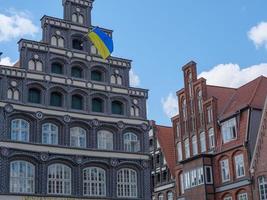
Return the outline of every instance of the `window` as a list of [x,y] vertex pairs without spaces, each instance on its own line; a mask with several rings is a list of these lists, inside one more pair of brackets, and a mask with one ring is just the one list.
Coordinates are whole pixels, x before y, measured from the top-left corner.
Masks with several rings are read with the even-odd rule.
[[198,184],[197,170],[193,170],[190,172],[191,180],[191,187],[197,186]]
[[202,153],[206,151],[206,141],[205,132],[202,132],[200,135],[200,141],[201,151]]
[[193,87],[192,74],[193,73],[189,72],[188,77],[189,92],[189,96],[192,97],[193,95]]
[[158,200],[164,200],[164,198],[163,194],[159,194],[158,196]]
[[72,98],[72,109],[81,110],[83,109],[83,97],[80,95],[73,95]]
[[62,103],[63,97],[62,99],[62,94],[58,92],[52,92],[51,95],[50,100],[50,104],[51,106],[62,107],[63,101]]
[[187,119],[187,114],[186,101],[184,98],[182,101],[182,106],[183,116],[183,120],[186,121]]
[[204,177],[203,168],[201,168],[203,167],[199,168],[195,171],[197,171],[197,182],[198,180],[197,185],[201,185],[204,184]]
[[92,111],[95,112],[101,113],[104,112],[104,101],[102,99],[98,98],[93,98],[92,101]]
[[41,102],[41,91],[39,89],[35,88],[31,88],[29,89],[28,100],[31,104],[32,103],[40,104]]
[[240,193],[242,194],[238,194],[238,200],[248,200],[248,196],[247,193]]
[[265,177],[263,176],[262,176],[258,178],[259,190],[260,196],[260,200],[267,200],[267,182]]
[[113,101],[112,104],[112,114],[121,115],[123,115],[124,114],[123,103],[119,101]]
[[72,22],[78,23],[76,22],[78,22],[78,18],[77,14],[73,13],[75,14],[72,14]]
[[56,46],[62,48],[64,48],[64,38],[60,36],[52,36],[51,39],[51,45]]
[[209,184],[213,184],[213,181],[212,168],[211,166],[205,166],[205,173],[206,183]]
[[15,193],[34,193],[35,191],[35,167],[31,163],[24,161],[14,161],[10,163],[10,192]]
[[122,85],[122,77],[118,75],[112,75],[111,78],[111,83],[113,84]]
[[7,98],[11,100],[19,100],[19,91],[16,89],[10,89],[12,88],[8,89],[7,94]]
[[229,163],[228,159],[224,160],[223,160],[220,162],[221,166],[221,172],[222,182],[225,182],[230,181],[230,176],[229,167]]
[[79,12],[78,14],[74,13],[73,15],[72,13],[72,22],[83,24],[84,23],[84,19],[83,14],[82,16]]
[[93,70],[91,73],[91,80],[100,82],[103,81],[103,77],[102,72],[101,72],[97,70]]
[[105,130],[100,130],[102,131],[98,131],[97,136],[98,145],[98,149],[107,150],[113,150],[113,133],[110,132]]
[[71,170],[68,166],[61,164],[53,164],[48,167],[48,194],[63,195],[70,195],[71,193]]
[[71,72],[71,76],[75,78],[82,78],[83,76],[83,70],[79,67],[75,66],[77,67],[72,67]]
[[198,91],[197,97],[198,101],[198,111],[199,113],[203,113],[203,106],[202,95],[202,91],[200,91],[202,90]]
[[215,148],[215,142],[214,129],[212,128],[210,128],[208,132],[209,136],[209,148],[211,149]]
[[177,151],[178,161],[184,160],[183,159],[182,146],[181,142],[180,141],[177,145]]
[[46,123],[42,125],[42,143],[45,144],[57,145],[58,143],[58,127],[54,124],[50,123]]
[[180,192],[182,196],[184,193],[184,181],[183,174],[181,174],[179,175],[180,185]]
[[207,108],[207,117],[208,115],[207,120],[208,124],[210,124],[213,120],[213,116],[212,107],[211,106]]
[[140,109],[138,107],[134,106],[132,106],[131,109],[131,116],[133,116],[138,117],[140,113]]
[[79,50],[83,50],[83,41],[82,41],[78,39],[73,39],[72,41],[72,45],[73,49]]
[[180,124],[178,122],[176,125],[176,134],[177,138],[180,138]]
[[37,59],[33,59],[29,60],[28,64],[28,68],[29,70],[38,71],[42,71],[43,65],[41,61]]
[[224,200],[232,200],[232,197],[225,197]]
[[191,183],[190,172],[186,172],[185,174],[184,172],[184,187],[185,189],[189,189],[191,187]]
[[185,173],[184,174],[184,178],[183,176],[184,182],[184,188],[186,189],[190,189],[190,188],[198,186],[204,184],[204,176],[203,169],[201,166],[200,168],[194,169]]
[[22,119],[13,119],[11,123],[11,140],[16,141],[28,142],[29,140],[29,123],[26,121]]
[[83,170],[83,192],[84,196],[98,196],[98,197],[102,196],[106,196],[106,173],[104,169],[96,167],[90,167]]
[[197,155],[198,153],[198,147],[197,140],[197,136],[193,136],[192,139],[192,145],[193,151],[193,155]]
[[118,171],[117,176],[117,196],[119,197],[123,197],[128,198],[126,197],[133,198],[137,198],[138,194],[137,193],[137,174],[135,170],[129,169],[122,169]]
[[226,143],[231,141],[235,139],[236,139],[236,120],[237,119],[233,118],[227,121],[222,123],[221,130],[223,138],[223,142]]
[[55,62],[53,64],[52,62],[51,68],[51,72],[55,74],[59,74],[62,75],[63,73],[63,65],[59,63]]
[[124,134],[124,150],[127,152],[136,152],[140,151],[140,141],[138,139],[137,135],[133,133],[129,132],[129,133]]
[[80,127],[74,127],[70,129],[70,145],[73,147],[78,147],[85,148],[86,146],[86,130]]
[[185,156],[186,158],[190,158],[190,148],[189,141],[188,137],[185,141],[185,145],[184,143],[185,147]]
[[236,156],[235,157],[235,163],[236,177],[239,178],[245,176],[245,172],[244,159],[243,154],[241,154]]

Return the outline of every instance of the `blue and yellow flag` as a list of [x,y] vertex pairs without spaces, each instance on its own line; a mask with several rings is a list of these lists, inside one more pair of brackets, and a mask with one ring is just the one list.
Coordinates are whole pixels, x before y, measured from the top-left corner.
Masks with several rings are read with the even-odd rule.
[[99,52],[103,59],[105,59],[110,56],[113,51],[113,41],[111,37],[109,36],[99,28],[97,27],[93,29],[88,35],[90,39],[93,43]]

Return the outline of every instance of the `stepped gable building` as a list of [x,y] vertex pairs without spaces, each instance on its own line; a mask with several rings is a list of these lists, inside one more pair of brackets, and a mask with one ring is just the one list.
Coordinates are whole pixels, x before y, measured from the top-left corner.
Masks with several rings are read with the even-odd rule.
[[[204,78],[197,78],[197,72],[196,63],[192,61],[187,64],[183,67],[185,87],[177,92],[180,114],[172,118],[176,151],[176,164],[175,171],[177,200],[248,200],[253,199],[252,190],[253,183],[250,173],[250,165],[256,142],[262,116],[265,98],[267,94],[267,78],[262,76],[238,88],[230,88],[207,85]],[[264,185],[266,188],[266,179],[260,179]]]
[[267,198],[267,161],[266,157],[267,153],[267,98],[266,98],[264,110],[262,114],[261,122],[256,142],[255,148],[252,159],[251,164],[251,168],[250,168],[253,182],[252,180],[253,185],[252,188],[253,194],[253,198],[256,200],[260,199],[261,200],[266,200]]
[[[146,101],[148,97],[148,91],[144,89],[132,88],[129,84],[129,73],[132,61],[111,56],[106,60],[101,59],[96,49],[87,38],[88,29],[94,28],[91,22],[91,15],[93,0],[63,0],[64,14],[64,19],[45,16],[41,19],[43,35],[41,42],[22,39],[18,42],[20,54],[19,62],[12,67],[0,65],[0,200],[32,200],[93,199],[102,200],[127,199],[146,200],[151,199],[149,148],[149,124],[146,113]],[[103,31],[112,36],[112,31],[102,28]]]
[[168,127],[164,126],[156,125],[155,121],[151,121],[151,125],[152,129],[149,133],[149,139],[151,159],[151,169],[152,191],[152,200],[175,200],[175,180],[174,176],[175,172],[175,147],[173,138],[174,138],[172,127]]

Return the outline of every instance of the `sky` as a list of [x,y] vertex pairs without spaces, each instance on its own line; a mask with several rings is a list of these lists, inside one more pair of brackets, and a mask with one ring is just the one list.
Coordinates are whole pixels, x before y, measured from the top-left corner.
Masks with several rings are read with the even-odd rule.
[[[228,0],[222,1],[204,0],[95,0],[92,15],[92,24],[114,30],[114,56],[125,58],[133,60],[131,74],[131,86],[149,89],[148,110],[148,119],[154,119],[158,124],[171,125],[171,117],[177,114],[177,105],[176,92],[183,87],[183,76],[181,67],[193,59],[197,63],[198,76],[206,78],[208,84],[230,87],[237,87],[261,75],[267,76],[267,0]],[[47,15],[62,18],[63,12],[61,0],[47,0],[43,1],[29,0],[0,0],[0,51],[3,52],[1,64],[10,65],[19,59],[17,42],[21,38],[36,40],[41,40],[41,30],[40,19],[43,15]]]

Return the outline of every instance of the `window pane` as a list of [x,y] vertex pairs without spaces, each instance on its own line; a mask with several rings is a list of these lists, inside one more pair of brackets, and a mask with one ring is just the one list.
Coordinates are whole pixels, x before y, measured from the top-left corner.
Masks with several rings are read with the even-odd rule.
[[99,98],[94,98],[92,101],[92,111],[95,112],[103,112],[103,100]]
[[51,93],[50,105],[53,106],[62,107],[62,95],[61,94],[57,92],[52,92],[54,93]]
[[94,70],[94,71],[91,72],[91,80],[95,81],[99,81],[99,82],[103,81],[102,73],[99,71]]
[[81,110],[83,109],[83,98],[79,95],[73,95],[72,98],[72,109],[76,109]]
[[40,104],[41,102],[41,93],[39,89],[38,89],[33,88],[29,90],[29,92],[28,101],[32,103]]
[[73,49],[79,50],[83,50],[83,42],[81,40],[77,39],[73,39],[72,44]]
[[59,63],[52,63],[51,72],[55,74],[63,74],[63,66]]
[[118,171],[117,176],[117,196],[120,197],[124,197],[135,198],[138,196],[137,193],[137,172],[131,169],[122,169]]
[[123,115],[124,113],[123,108],[123,104],[121,102],[117,101],[113,101],[112,104],[112,114]]
[[82,78],[82,69],[78,67],[73,67],[71,71],[72,78],[73,77],[78,78]]

